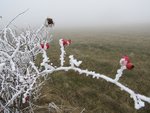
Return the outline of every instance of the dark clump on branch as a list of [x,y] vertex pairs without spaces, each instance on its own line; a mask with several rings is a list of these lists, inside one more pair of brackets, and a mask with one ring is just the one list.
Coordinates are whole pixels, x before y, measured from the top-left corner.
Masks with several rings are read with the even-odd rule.
[[54,26],[54,22],[52,18],[47,18],[45,22],[45,26],[47,27],[51,27]]

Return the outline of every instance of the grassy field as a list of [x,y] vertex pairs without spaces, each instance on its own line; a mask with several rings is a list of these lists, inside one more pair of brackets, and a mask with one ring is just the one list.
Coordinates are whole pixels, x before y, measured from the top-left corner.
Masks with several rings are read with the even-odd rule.
[[[124,55],[128,55],[131,59],[135,66],[135,67],[132,71],[126,70],[120,80],[120,82],[132,89],[136,92],[143,94],[150,97],[150,50],[150,34],[148,30],[143,28],[135,30],[136,29],[130,29],[104,30],[96,29],[98,30],[59,30],[54,32],[54,39],[49,50],[48,49],[48,54],[53,64],[59,66],[60,64],[59,58],[60,52],[58,43],[58,39],[61,38],[72,39],[72,44],[68,47],[66,47],[66,53],[67,51],[65,66],[69,65],[67,57],[72,54],[79,60],[83,61],[81,68],[91,70],[108,76],[114,78],[117,70],[120,66],[119,67],[119,62],[120,58]],[[41,92],[42,96],[38,99],[37,104],[44,106],[48,106],[48,103],[53,102],[60,108],[62,109],[62,113],[80,113],[84,109],[85,109],[84,113],[150,113],[150,104],[146,103],[146,107],[139,110],[135,110],[133,101],[130,97],[126,92],[122,91],[116,86],[104,80],[100,79],[94,79],[90,77],[86,77],[84,74],[80,76],[77,72],[69,71],[67,72],[59,72],[49,75],[50,79],[44,85]],[[44,108],[36,111],[36,113],[50,113]],[[41,57],[39,56],[36,63],[40,62]]]

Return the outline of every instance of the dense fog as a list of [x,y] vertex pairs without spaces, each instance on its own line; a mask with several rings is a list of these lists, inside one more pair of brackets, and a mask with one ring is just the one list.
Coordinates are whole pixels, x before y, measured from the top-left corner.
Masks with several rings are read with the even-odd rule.
[[0,0],[0,26],[4,26],[5,25],[13,18],[18,14],[29,8],[29,10],[14,21],[15,26],[16,25],[23,26],[34,26],[39,25],[44,22],[45,17],[50,17],[54,19],[56,28],[67,28],[90,27],[111,26],[132,25],[143,25],[150,24],[150,1],[148,0]]

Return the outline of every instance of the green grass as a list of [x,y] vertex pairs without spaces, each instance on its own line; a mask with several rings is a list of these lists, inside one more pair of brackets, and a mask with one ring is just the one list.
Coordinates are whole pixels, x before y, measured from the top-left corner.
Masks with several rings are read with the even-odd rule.
[[[73,42],[69,47],[66,47],[66,52],[67,52],[65,65],[69,65],[67,57],[72,54],[78,59],[83,61],[81,68],[90,70],[95,71],[99,73],[104,74],[113,78],[115,77],[116,70],[119,68],[119,62],[120,58],[124,55],[128,55],[131,59],[135,66],[135,68],[131,71],[126,70],[123,75],[120,81],[125,85],[132,89],[136,92],[141,93],[145,95],[150,97],[150,58],[149,60],[150,54],[150,34],[142,32],[135,32],[113,31],[105,31],[101,32],[93,31],[88,32],[84,31],[80,32],[76,31],[75,32],[67,31],[61,32],[56,32],[51,47],[48,51],[48,55],[55,66],[56,65],[60,65],[59,58],[60,51],[59,50],[58,39],[58,35],[60,37],[71,38]],[[51,102],[53,102],[59,106],[65,106],[64,109],[71,108],[71,111],[65,111],[62,113],[80,113],[84,107],[85,109],[85,113],[150,113],[150,104],[146,104],[146,107],[139,110],[135,110],[133,101],[128,94],[121,90],[116,86],[101,79],[97,80],[90,77],[86,77],[84,74],[80,75],[78,73],[71,71],[65,72],[61,72],[56,72],[50,75],[49,74],[50,80],[46,81],[46,82],[41,91],[42,95],[37,102],[37,104],[42,105],[46,105]],[[41,56],[39,56],[37,60],[37,65],[40,62]],[[46,113],[46,111],[40,111],[36,113]]]

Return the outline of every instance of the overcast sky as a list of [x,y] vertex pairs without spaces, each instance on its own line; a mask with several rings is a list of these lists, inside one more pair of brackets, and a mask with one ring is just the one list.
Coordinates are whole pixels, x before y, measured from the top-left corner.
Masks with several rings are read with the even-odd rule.
[[150,24],[150,0],[0,0],[0,15],[4,18],[0,19],[0,23],[2,26],[2,20],[4,24],[5,24],[18,14],[28,8],[29,8],[29,11],[17,19],[15,22],[18,25],[39,25],[45,21],[43,20],[47,17],[52,17],[56,23],[56,27],[79,27],[77,26],[86,27],[95,26],[112,25],[116,25],[137,24]]

